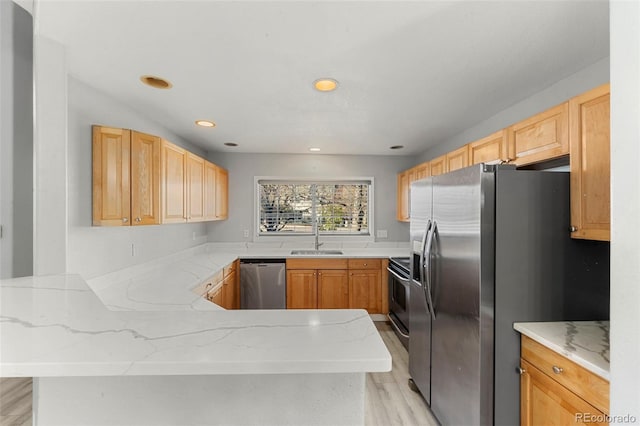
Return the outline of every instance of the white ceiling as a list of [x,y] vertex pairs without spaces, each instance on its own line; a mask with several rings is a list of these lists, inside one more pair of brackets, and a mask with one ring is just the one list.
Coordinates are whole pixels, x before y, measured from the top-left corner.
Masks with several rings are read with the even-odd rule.
[[[410,155],[420,152],[610,54],[608,1],[319,1],[75,1],[39,0],[35,9],[37,31],[67,46],[69,73],[141,111],[186,139],[210,151],[280,153],[308,153],[308,147],[320,147],[324,154]],[[157,90],[141,84],[138,77],[145,74],[159,75],[173,82],[172,90]],[[312,89],[312,82],[319,77],[333,77],[341,83],[337,91],[323,94]],[[196,119],[214,119],[218,126],[212,130],[193,125]],[[391,152],[390,145],[405,145],[405,149]],[[227,148],[223,142],[238,142],[238,148]]]

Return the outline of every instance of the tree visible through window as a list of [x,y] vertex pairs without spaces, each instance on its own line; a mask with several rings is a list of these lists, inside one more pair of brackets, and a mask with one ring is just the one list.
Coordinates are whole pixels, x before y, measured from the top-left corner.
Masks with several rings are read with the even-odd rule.
[[259,227],[261,235],[290,234],[290,235],[313,234],[315,222],[321,234],[369,235],[369,198],[371,182],[367,181],[347,182],[305,182],[277,181],[258,181],[259,195]]

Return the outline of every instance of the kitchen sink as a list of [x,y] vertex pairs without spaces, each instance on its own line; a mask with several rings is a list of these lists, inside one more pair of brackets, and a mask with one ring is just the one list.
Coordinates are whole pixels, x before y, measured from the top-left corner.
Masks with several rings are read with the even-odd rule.
[[314,255],[318,256],[327,255],[342,255],[343,253],[342,251],[338,250],[292,250],[291,253],[293,255]]

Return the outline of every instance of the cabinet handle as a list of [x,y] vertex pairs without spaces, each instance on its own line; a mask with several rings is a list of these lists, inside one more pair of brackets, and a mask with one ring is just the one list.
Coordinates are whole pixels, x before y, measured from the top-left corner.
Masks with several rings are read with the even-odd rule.
[[569,229],[570,232],[572,233],[577,231],[579,229],[575,226],[571,226]]
[[561,374],[563,372],[563,368],[561,367],[555,366],[555,364],[552,368],[553,372],[556,374]]
[[123,219],[122,217],[122,221],[125,223],[126,223],[128,222],[128,218],[124,217]]
[[516,367],[516,369],[515,369],[517,373],[521,375],[525,373],[526,371],[526,370],[520,367]]
[[364,263],[363,266],[366,267],[367,265],[367,263]]
[[140,217],[136,217],[135,220],[135,222],[139,223],[140,221],[141,223],[141,218]]

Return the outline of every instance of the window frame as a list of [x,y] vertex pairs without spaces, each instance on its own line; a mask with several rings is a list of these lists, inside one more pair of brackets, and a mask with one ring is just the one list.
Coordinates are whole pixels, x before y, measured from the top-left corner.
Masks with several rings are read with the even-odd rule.
[[317,183],[344,183],[356,181],[362,181],[369,182],[368,201],[367,211],[368,215],[368,222],[369,234],[350,234],[346,233],[338,234],[328,234],[320,232],[320,236],[321,242],[375,242],[374,211],[374,200],[375,188],[374,177],[350,176],[328,177],[318,176],[320,177],[276,176],[254,176],[254,182],[253,201],[254,205],[253,222],[253,242],[278,242],[282,243],[291,242],[312,242],[315,238],[313,234],[288,234],[274,233],[273,235],[261,234],[260,229],[260,181],[271,181],[280,182],[284,184],[299,183],[306,183],[310,184]]

